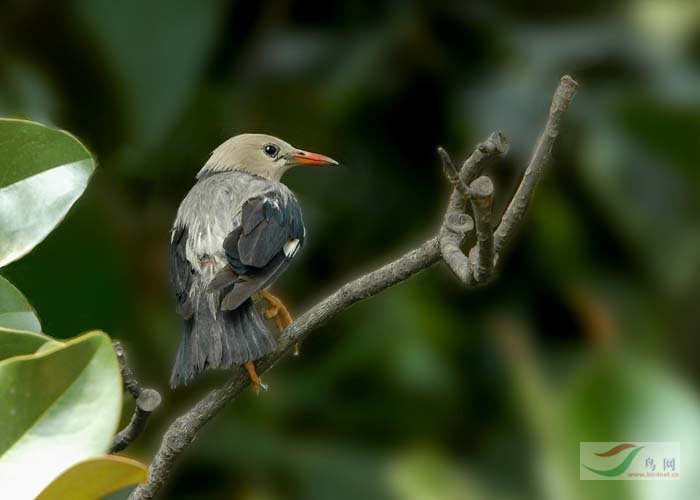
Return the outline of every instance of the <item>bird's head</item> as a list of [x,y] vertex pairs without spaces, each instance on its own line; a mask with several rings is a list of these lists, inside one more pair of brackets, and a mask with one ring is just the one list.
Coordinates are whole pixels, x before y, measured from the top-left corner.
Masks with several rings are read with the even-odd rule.
[[296,148],[284,141],[272,136],[261,134],[241,134],[227,140],[214,150],[210,158],[198,174],[197,179],[212,173],[228,171],[242,171],[268,179],[278,181],[287,170],[294,166],[303,165],[319,166],[338,165],[336,161],[328,157]]

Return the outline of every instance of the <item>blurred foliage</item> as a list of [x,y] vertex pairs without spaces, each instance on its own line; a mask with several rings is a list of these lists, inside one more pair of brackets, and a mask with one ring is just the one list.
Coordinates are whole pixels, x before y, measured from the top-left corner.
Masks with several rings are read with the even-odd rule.
[[[463,154],[494,129],[502,129],[512,145],[508,158],[494,167],[494,182],[502,204],[514,187],[543,124],[551,94],[561,73],[572,73],[582,87],[565,121],[550,173],[539,189],[525,228],[503,261],[500,279],[489,289],[464,294],[444,269],[434,269],[339,316],[304,344],[301,358],[284,362],[265,378],[272,390],[257,399],[247,394],[207,428],[186,455],[165,497],[176,499],[452,498],[457,490],[467,498],[591,498],[690,499],[698,484],[692,476],[673,483],[580,483],[575,458],[580,440],[680,440],[685,471],[697,466],[699,346],[697,314],[700,289],[700,192],[697,137],[700,130],[700,8],[695,0],[428,2],[294,2],[164,1],[138,2],[9,0],[0,19],[0,114],[51,122],[78,134],[100,158],[101,168],[63,226],[27,257],[5,269],[7,276],[40,312],[45,329],[63,338],[96,326],[125,341],[141,379],[164,389],[180,333],[167,288],[168,231],[178,205],[210,151],[227,137],[242,132],[266,132],[343,161],[337,170],[290,172],[285,179],[302,203],[309,236],[305,249],[275,288],[299,312],[339,284],[429,236],[438,225],[448,190],[433,154],[438,143]],[[148,462],[167,424],[226,373],[212,373],[187,389],[164,393],[165,403],[130,454]]]

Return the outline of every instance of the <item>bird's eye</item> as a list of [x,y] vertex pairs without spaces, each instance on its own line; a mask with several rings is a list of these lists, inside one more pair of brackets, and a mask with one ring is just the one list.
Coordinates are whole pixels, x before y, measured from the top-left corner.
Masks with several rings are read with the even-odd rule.
[[263,149],[264,153],[269,156],[274,158],[278,153],[279,151],[279,147],[273,144],[268,144],[263,147]]

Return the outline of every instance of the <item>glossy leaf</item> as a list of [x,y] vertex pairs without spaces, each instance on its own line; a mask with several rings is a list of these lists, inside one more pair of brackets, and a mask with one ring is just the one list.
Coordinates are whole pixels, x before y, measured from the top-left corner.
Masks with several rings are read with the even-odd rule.
[[69,498],[73,500],[90,500],[102,498],[123,488],[145,481],[147,474],[146,466],[136,461],[116,455],[107,455],[92,458],[74,465],[62,473],[46,488],[38,495],[37,500],[61,500]]
[[[39,332],[41,331],[41,325],[34,309],[20,291],[16,288],[7,280],[0,275],[0,327]],[[0,350],[3,348],[0,342]]]
[[34,122],[12,119],[0,119],[0,267],[20,258],[45,238],[65,216],[72,205],[84,191],[96,164],[89,152],[75,137],[64,131],[50,128]]
[[4,360],[11,357],[36,353],[45,346],[49,348],[60,345],[61,343],[49,337],[37,332],[17,330],[0,327],[0,361]]
[[43,350],[39,353],[11,358],[0,362],[0,469],[0,479],[4,497],[16,499],[33,498],[59,474],[76,463],[106,452],[109,447],[120,417],[122,400],[121,379],[117,362],[108,336],[100,332],[91,332],[51,349]]

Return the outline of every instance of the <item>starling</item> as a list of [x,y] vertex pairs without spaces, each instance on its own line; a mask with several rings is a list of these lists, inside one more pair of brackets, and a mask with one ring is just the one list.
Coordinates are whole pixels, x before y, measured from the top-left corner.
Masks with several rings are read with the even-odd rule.
[[186,384],[206,368],[225,368],[237,365],[245,365],[256,392],[265,388],[255,370],[254,361],[276,349],[276,342],[254,302],[263,299],[269,307],[262,313],[282,331],[292,320],[282,302],[267,291],[287,267],[304,243],[305,233],[301,210],[295,196],[280,180],[287,170],[296,165],[337,165],[336,161],[325,156],[298,149],[275,137],[259,134],[242,134],[228,140],[219,146],[196,176],[197,181],[179,207],[172,231],[170,257],[170,279],[176,302],[176,311],[183,318],[184,328],[171,379],[171,387]]

